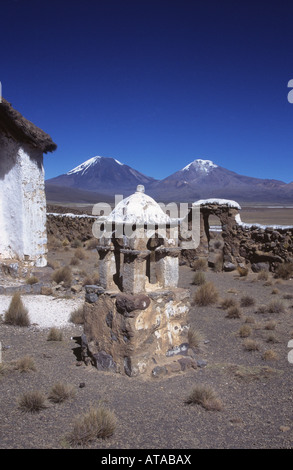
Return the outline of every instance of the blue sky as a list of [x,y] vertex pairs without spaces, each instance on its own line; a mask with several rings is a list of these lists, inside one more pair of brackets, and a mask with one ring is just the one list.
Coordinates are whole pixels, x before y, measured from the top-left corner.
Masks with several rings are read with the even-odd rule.
[[58,146],[57,151],[44,157],[46,179],[62,174],[95,155],[115,158],[150,176],[161,179],[182,168],[196,158],[208,159],[219,165],[244,175],[293,181],[293,104],[288,102],[288,81],[293,78],[293,1],[166,0],[0,0],[0,37],[1,49],[0,78],[3,96],[27,118],[49,133]]

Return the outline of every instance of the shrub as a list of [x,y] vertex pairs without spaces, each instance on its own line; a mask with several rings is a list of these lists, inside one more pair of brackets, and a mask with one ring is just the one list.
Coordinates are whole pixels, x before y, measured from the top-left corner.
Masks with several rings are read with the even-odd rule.
[[275,300],[273,300],[268,304],[267,309],[268,313],[284,313],[286,310],[284,303],[281,300],[277,299]]
[[188,341],[189,347],[194,348],[198,348],[201,343],[203,339],[201,332],[194,328],[195,327],[190,327],[188,331]]
[[13,362],[13,368],[21,372],[27,372],[31,371],[36,370],[34,359],[30,356],[28,355],[18,360]]
[[239,331],[239,336],[243,338],[249,337],[251,335],[252,331],[251,327],[247,324],[243,324],[245,325],[242,325]]
[[266,305],[262,304],[263,305],[259,305],[257,309],[257,313],[264,314],[268,312],[268,309]]
[[265,326],[265,329],[268,330],[274,330],[276,326],[276,322],[272,320],[271,320],[267,322]]
[[35,276],[30,276],[30,277],[26,279],[26,283],[30,285],[31,285],[35,284],[39,282],[39,279]]
[[62,282],[64,282],[63,283],[65,287],[69,287],[71,284],[72,280],[72,276],[71,271],[69,266],[64,266],[64,267],[57,269],[52,275],[52,280],[56,282],[58,284]]
[[255,351],[259,350],[259,344],[254,340],[249,338],[245,340],[243,344],[245,349],[248,351]]
[[233,306],[228,308],[226,317],[231,319],[240,318],[242,314],[242,313],[241,309],[237,306]]
[[276,360],[278,359],[278,355],[277,354],[274,350],[270,349],[264,352],[262,356],[263,360]]
[[80,264],[80,260],[76,257],[75,256],[73,257],[72,258],[70,262],[70,265],[75,266],[76,266]]
[[81,260],[85,259],[85,255],[84,250],[80,247],[78,247],[75,251],[74,255],[77,259]]
[[255,304],[255,302],[254,298],[251,297],[247,295],[248,296],[243,296],[240,301],[241,308],[242,307],[246,307],[251,306]]
[[94,238],[89,240],[86,242],[86,249],[88,250],[92,250],[96,248],[99,243],[98,239]]
[[200,271],[197,271],[194,275],[194,277],[192,283],[194,285],[202,285],[206,282],[206,278],[204,272]]
[[30,325],[30,322],[28,314],[28,310],[23,304],[21,297],[19,293],[15,293],[12,298],[8,309],[5,313],[4,320],[5,323],[10,324],[17,326],[26,327]]
[[83,324],[84,322],[84,310],[83,306],[80,306],[80,307],[71,312],[70,317],[70,322],[71,322],[75,324]]
[[286,280],[291,279],[289,278],[293,276],[293,262],[284,262],[286,263],[281,263],[277,268],[275,273],[275,277],[280,278]]
[[73,248],[77,248],[82,247],[82,242],[78,239],[74,239],[71,243],[71,247]]
[[19,400],[19,407],[22,411],[27,412],[31,412],[33,413],[38,412],[46,407],[45,401],[46,401],[45,397],[42,392],[38,391],[30,391],[21,396]]
[[229,309],[227,308],[235,306],[237,305],[237,301],[233,298],[231,297],[227,297],[221,301],[220,306],[224,309]]
[[269,272],[264,270],[262,270],[258,273],[257,278],[257,280],[267,281],[269,277]]
[[51,401],[55,403],[59,403],[64,402],[64,401],[74,397],[76,392],[73,386],[68,384],[65,384],[61,382],[54,384],[49,393],[48,397]]
[[199,287],[196,292],[194,298],[194,303],[200,306],[207,306],[213,304],[217,301],[218,297],[218,292],[212,282],[206,282],[206,283]]
[[112,411],[102,406],[95,407],[91,406],[87,412],[82,415],[78,416],[73,425],[73,429],[69,436],[69,441],[71,445],[85,445],[98,438],[104,439],[113,435],[116,428],[116,417]]
[[199,258],[193,262],[193,270],[196,271],[207,271],[208,266],[207,259],[205,258]]
[[49,331],[47,338],[47,341],[62,341],[63,337],[63,335],[62,331],[55,327],[52,327]]
[[186,400],[186,404],[198,404],[202,406],[208,410],[220,411],[222,409],[223,405],[221,401],[217,396],[213,389],[211,387],[199,384],[194,387]]
[[216,258],[214,264],[213,270],[216,272],[221,272],[223,269],[223,254],[219,254]]

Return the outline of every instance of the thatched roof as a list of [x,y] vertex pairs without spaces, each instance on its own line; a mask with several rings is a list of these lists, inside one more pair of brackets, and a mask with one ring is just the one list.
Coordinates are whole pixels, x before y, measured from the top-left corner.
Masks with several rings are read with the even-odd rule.
[[2,130],[20,142],[27,143],[38,149],[42,150],[43,153],[52,152],[58,147],[52,140],[50,136],[41,129],[37,127],[31,122],[25,118],[16,110],[12,106],[9,102],[2,98],[0,105],[0,130]]

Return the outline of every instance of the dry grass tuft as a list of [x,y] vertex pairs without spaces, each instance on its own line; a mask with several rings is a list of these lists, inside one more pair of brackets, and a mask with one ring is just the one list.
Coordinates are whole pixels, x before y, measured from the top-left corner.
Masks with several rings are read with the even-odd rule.
[[52,327],[49,331],[47,338],[47,341],[62,341],[63,339],[63,334],[61,330],[55,327]]
[[222,300],[221,300],[220,304],[221,308],[226,309],[237,306],[237,300],[231,297],[228,297]]
[[70,322],[71,322],[75,324],[83,324],[84,322],[84,307],[83,305],[71,312],[70,317]]
[[200,405],[206,409],[210,411],[219,411],[223,409],[223,404],[221,400],[217,396],[215,392],[211,387],[204,385],[199,384],[194,387],[186,400],[186,404],[196,404]]
[[199,258],[193,262],[192,270],[193,269],[195,271],[207,271],[208,267],[208,263],[206,258]]
[[116,428],[116,417],[112,411],[101,405],[97,407],[91,406],[87,412],[77,417],[73,425],[73,429],[69,436],[69,441],[71,445],[86,445],[98,438],[104,439],[112,436]]
[[245,350],[250,351],[258,351],[259,349],[259,344],[255,340],[248,338],[244,341],[243,345]]
[[284,263],[281,263],[276,270],[275,275],[275,277],[280,278],[286,280],[290,279],[293,275],[293,262],[288,262]]
[[243,324],[245,325],[242,325],[239,331],[239,335],[241,338],[245,338],[249,337],[252,333],[252,329],[251,328],[248,324]]
[[64,267],[57,269],[52,275],[52,280],[56,282],[58,284],[62,282],[65,287],[70,287],[72,280],[72,274],[69,266],[64,266]]
[[272,350],[273,349],[269,349],[265,351],[262,356],[263,360],[270,361],[276,360],[278,359],[278,355],[277,355],[276,351]]
[[198,348],[202,342],[203,341],[203,337],[201,332],[193,327],[190,327],[188,331],[188,341],[189,347],[194,348]]
[[226,317],[230,319],[234,319],[239,318],[241,317],[242,313],[241,309],[236,305],[228,308]]
[[275,321],[271,320],[269,320],[265,325],[265,329],[268,330],[274,330],[276,327],[277,323]]
[[257,280],[266,281],[269,279],[269,272],[265,270],[261,270],[258,274],[257,276]]
[[30,277],[26,279],[26,283],[30,285],[31,285],[35,284],[39,282],[39,279],[35,276],[30,276]]
[[206,283],[199,287],[196,292],[194,296],[194,303],[198,305],[199,306],[206,306],[211,305],[217,302],[218,298],[218,292],[215,286],[212,282],[206,282]]
[[206,278],[204,272],[200,271],[196,271],[198,272],[195,272],[192,283],[194,285],[202,285],[206,282]]
[[276,300],[273,300],[268,304],[267,309],[268,313],[284,313],[286,312],[286,308],[284,303],[283,301],[279,299],[274,299]]
[[40,411],[41,410],[46,408],[46,399],[42,392],[38,391],[31,391],[24,394],[20,397],[18,407],[24,412],[28,412],[35,413]]
[[14,370],[18,370],[20,372],[24,372],[35,371],[36,369],[34,360],[31,356],[27,355],[17,360],[12,362],[12,366]]
[[59,382],[54,385],[51,389],[48,396],[49,400],[55,403],[61,403],[75,396],[76,392],[73,386],[72,385]]
[[241,307],[247,307],[251,306],[255,304],[255,299],[252,297],[248,295],[241,297],[240,303]]
[[17,326],[26,327],[30,325],[30,322],[28,314],[28,310],[23,304],[21,297],[19,293],[15,293],[12,298],[8,309],[5,313],[4,320],[5,323],[10,324]]

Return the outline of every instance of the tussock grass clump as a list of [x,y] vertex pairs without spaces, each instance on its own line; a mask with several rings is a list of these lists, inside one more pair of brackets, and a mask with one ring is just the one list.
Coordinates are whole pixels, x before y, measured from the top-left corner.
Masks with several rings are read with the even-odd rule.
[[266,281],[269,279],[269,272],[265,270],[261,270],[258,274],[257,276],[257,280]]
[[72,280],[72,274],[69,266],[64,266],[64,267],[57,269],[52,275],[52,280],[56,282],[58,284],[62,282],[65,287],[70,287]]
[[97,238],[93,238],[89,240],[86,243],[86,249],[89,250],[93,250],[97,247],[98,243],[99,243]]
[[55,403],[61,403],[75,396],[76,392],[73,386],[69,384],[59,382],[54,385],[53,386],[50,391],[48,396],[49,400]]
[[216,258],[214,263],[213,270],[215,272],[221,272],[223,269],[223,254],[219,254]]
[[194,296],[194,303],[198,305],[199,306],[206,306],[211,305],[217,302],[218,298],[218,292],[215,286],[212,282],[206,282],[206,283],[199,287],[196,292]]
[[20,397],[18,405],[20,409],[24,412],[28,412],[35,413],[41,411],[41,410],[46,408],[46,399],[43,393],[39,391],[29,391],[31,392],[27,392]]
[[4,323],[11,324],[17,326],[26,327],[30,325],[29,315],[28,314],[28,309],[24,305],[22,301],[20,293],[15,293],[12,298],[8,309],[5,313],[4,318]]
[[286,310],[285,304],[280,299],[276,299],[274,300],[273,300],[268,304],[267,309],[268,313],[284,313]]
[[278,355],[277,355],[276,351],[272,350],[273,349],[269,349],[265,351],[262,356],[263,360],[267,361],[271,361],[276,360],[278,359]]
[[39,279],[35,276],[30,276],[30,277],[26,279],[26,283],[30,285],[31,285],[35,284],[39,282]]
[[75,250],[74,255],[74,256],[80,260],[86,259],[85,258],[86,256],[84,251],[82,247],[79,247]]
[[192,390],[186,400],[186,404],[196,404],[200,405],[206,409],[212,411],[219,411],[223,408],[223,404],[221,400],[217,396],[215,392],[211,387],[205,385],[197,384]]
[[195,272],[192,283],[194,285],[202,285],[206,282],[206,278],[204,272],[200,271],[196,271],[198,272]]
[[193,266],[192,267],[194,271],[207,271],[208,267],[208,263],[206,258],[199,258],[193,262]]
[[221,300],[220,304],[221,308],[225,309],[225,310],[231,307],[233,307],[237,306],[237,300],[232,297],[228,297],[226,298]]
[[276,270],[275,275],[276,278],[280,278],[286,280],[290,279],[293,275],[293,262],[288,262],[279,264]]
[[47,341],[62,341],[63,339],[63,334],[61,330],[55,327],[52,327],[49,331],[47,338]]
[[269,320],[265,325],[265,329],[268,330],[274,330],[276,327],[277,323],[275,321],[271,320]]
[[245,350],[250,351],[257,351],[259,350],[259,346],[258,342],[252,339],[248,338],[244,341],[243,345]]
[[256,311],[256,312],[260,314],[264,314],[268,313],[268,307],[266,305],[262,304],[260,305],[259,305]]
[[86,445],[98,438],[105,439],[113,435],[115,431],[117,422],[114,413],[110,410],[101,405],[95,407],[92,405],[87,412],[82,415],[78,416],[73,425],[73,429],[68,438],[71,445]]
[[242,325],[239,331],[239,335],[241,338],[245,338],[249,337],[252,333],[252,329],[251,328],[248,324],[243,324],[245,325]]
[[80,264],[80,260],[75,256],[73,256],[70,261],[70,265],[72,266],[76,266]]
[[73,239],[75,240],[72,240],[71,245],[72,248],[77,248],[82,247],[82,243],[81,240],[77,239]]
[[31,356],[27,355],[21,358],[16,361],[13,361],[12,364],[14,370],[18,370],[20,372],[26,372],[35,371],[36,369],[35,363],[33,358]]
[[188,343],[190,348],[198,348],[202,342],[203,341],[203,337],[201,332],[195,328],[194,327],[190,327],[188,331]]
[[240,303],[241,307],[247,307],[251,306],[255,304],[255,299],[252,297],[248,295],[241,297]]
[[75,324],[83,324],[84,322],[84,309],[83,305],[71,312],[70,317],[70,322],[74,323]]
[[228,308],[226,317],[232,319],[240,318],[242,314],[242,312],[240,308],[236,305]]

